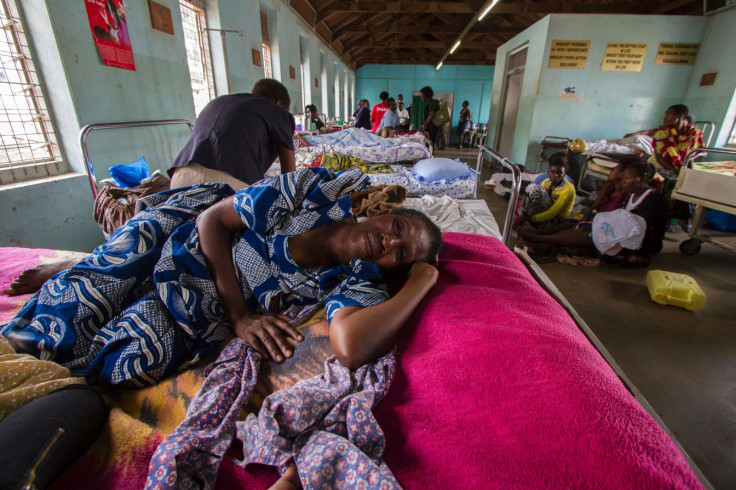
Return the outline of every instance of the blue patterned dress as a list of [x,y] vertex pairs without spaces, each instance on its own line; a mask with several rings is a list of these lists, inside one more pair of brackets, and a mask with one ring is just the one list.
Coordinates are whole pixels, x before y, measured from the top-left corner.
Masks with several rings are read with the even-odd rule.
[[[225,184],[206,184],[164,192],[142,199],[143,209],[79,264],[54,276],[27,302],[15,318],[0,329],[17,350],[67,366],[75,375],[140,386],[154,383],[172,373],[179,366],[219,347],[231,332],[199,246],[196,217],[214,203],[234,194]],[[367,178],[359,171],[347,171],[335,174],[321,168],[310,168],[257,183],[235,194],[234,206],[247,228],[233,240],[232,253],[238,279],[250,309],[259,313],[292,310],[324,303],[329,321],[341,307],[378,305],[389,297],[378,267],[354,258],[349,264],[302,270],[292,259],[287,246],[287,238],[352,216],[349,194],[367,187]]]

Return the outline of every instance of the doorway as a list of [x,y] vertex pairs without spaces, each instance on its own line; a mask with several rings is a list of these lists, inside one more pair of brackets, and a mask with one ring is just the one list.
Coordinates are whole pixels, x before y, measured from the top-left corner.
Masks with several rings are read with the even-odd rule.
[[496,150],[505,157],[510,158],[512,153],[522,85],[526,59],[527,55],[528,45],[525,45],[509,53],[507,58],[505,75],[500,108]]

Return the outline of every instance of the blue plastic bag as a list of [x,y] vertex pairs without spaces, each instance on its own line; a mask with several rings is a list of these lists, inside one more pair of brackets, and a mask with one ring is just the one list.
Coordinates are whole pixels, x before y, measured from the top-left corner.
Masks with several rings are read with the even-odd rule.
[[143,156],[135,162],[128,164],[115,165],[108,168],[111,176],[121,188],[129,188],[138,186],[145,178],[149,177],[149,167],[145,158]]
[[736,215],[716,210],[711,210],[706,213],[704,217],[710,226],[720,231],[727,232],[736,233]]

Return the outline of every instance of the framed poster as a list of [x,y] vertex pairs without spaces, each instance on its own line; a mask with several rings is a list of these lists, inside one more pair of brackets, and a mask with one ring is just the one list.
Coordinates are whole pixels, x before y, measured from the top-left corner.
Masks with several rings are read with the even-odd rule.
[[646,53],[647,43],[608,42],[602,65],[602,70],[607,71],[641,71]]
[[86,11],[92,35],[99,53],[105,65],[128,70],[135,71],[135,66],[130,37],[128,31],[123,0],[85,0]]

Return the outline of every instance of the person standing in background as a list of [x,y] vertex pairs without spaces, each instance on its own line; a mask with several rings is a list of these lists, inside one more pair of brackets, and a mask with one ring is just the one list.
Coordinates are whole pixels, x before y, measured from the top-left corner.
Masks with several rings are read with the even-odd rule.
[[384,91],[379,94],[380,103],[375,105],[372,110],[370,116],[370,120],[372,125],[371,130],[374,134],[376,132],[385,112],[389,109],[387,102],[389,96],[388,92]]

